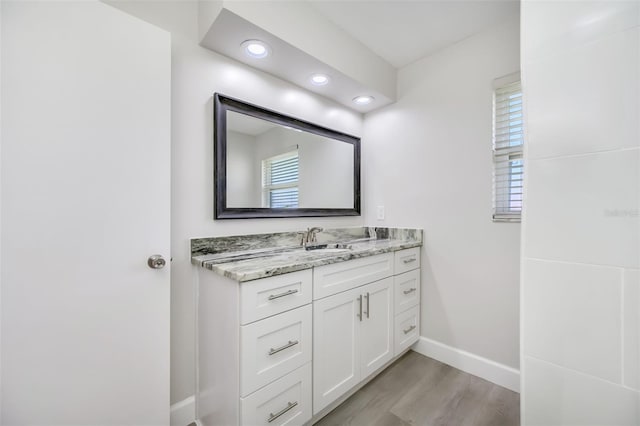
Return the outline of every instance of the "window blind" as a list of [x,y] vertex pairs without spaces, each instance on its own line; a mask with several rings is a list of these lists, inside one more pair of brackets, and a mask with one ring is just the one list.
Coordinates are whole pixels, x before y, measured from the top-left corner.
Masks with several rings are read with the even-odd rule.
[[298,195],[299,161],[298,152],[297,150],[263,160],[263,206],[273,208],[298,208]]
[[494,163],[493,186],[494,191],[493,216],[494,221],[520,221],[523,199],[523,151],[524,137],[523,126],[522,93],[520,80],[499,86],[494,91],[493,159]]

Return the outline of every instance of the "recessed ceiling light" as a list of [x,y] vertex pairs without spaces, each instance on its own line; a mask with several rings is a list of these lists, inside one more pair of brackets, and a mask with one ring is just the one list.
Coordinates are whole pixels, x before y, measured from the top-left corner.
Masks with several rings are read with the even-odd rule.
[[327,75],[321,74],[315,74],[311,76],[311,83],[318,86],[326,85],[329,81],[329,77]]
[[362,96],[358,96],[354,98],[353,97],[353,102],[359,105],[367,105],[371,103],[375,98],[372,96],[364,95]]
[[259,40],[245,40],[241,45],[248,56],[255,58],[263,58],[269,55],[270,51],[269,46],[265,43]]

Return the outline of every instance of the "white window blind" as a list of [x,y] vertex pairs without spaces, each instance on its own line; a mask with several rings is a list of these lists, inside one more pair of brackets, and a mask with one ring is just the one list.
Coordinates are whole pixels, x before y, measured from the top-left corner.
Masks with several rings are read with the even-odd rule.
[[521,84],[517,75],[517,81],[500,84],[494,91],[493,159],[494,164],[493,187],[493,221],[507,221],[520,222],[523,198],[523,147],[524,141],[522,99]]
[[263,206],[273,208],[298,208],[298,202],[299,158],[297,150],[262,160],[263,178]]

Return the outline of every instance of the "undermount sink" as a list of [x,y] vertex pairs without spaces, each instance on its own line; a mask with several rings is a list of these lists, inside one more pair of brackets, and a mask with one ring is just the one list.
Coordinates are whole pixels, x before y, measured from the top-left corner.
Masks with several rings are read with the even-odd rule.
[[353,247],[349,244],[335,243],[329,244],[317,244],[306,246],[304,250],[311,251],[319,251],[325,253],[329,252],[334,253],[342,252],[352,250]]
[[321,249],[317,250],[318,253],[327,254],[338,254],[350,252],[352,250],[349,248],[340,249],[332,248],[334,249],[328,248],[324,248],[326,249]]

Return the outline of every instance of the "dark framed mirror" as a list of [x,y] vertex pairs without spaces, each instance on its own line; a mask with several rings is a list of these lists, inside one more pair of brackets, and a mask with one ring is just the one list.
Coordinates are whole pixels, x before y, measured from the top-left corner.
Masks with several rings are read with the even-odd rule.
[[216,93],[214,97],[214,152],[215,162],[214,181],[215,219],[344,216],[359,216],[361,211],[360,190],[361,151],[359,138]]

